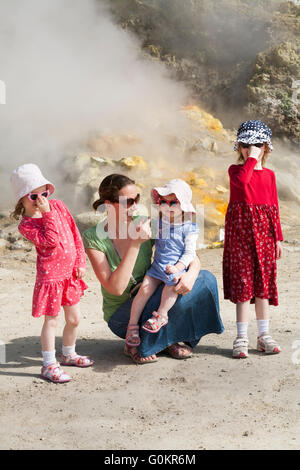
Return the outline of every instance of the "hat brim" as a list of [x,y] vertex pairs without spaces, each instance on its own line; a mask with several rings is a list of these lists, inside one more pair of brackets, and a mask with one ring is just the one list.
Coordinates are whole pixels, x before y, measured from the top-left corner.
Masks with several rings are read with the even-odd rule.
[[173,193],[175,194],[180,203],[181,209],[183,212],[196,213],[196,211],[192,203],[184,201],[184,198],[180,191],[174,188],[171,191],[169,188],[163,187],[156,187],[152,189],[151,194],[152,202],[157,205],[159,198],[159,196],[166,196]]
[[271,140],[268,136],[265,136],[257,134],[250,134],[245,132],[240,134],[237,139],[234,146],[234,150],[238,150],[239,144],[242,143],[249,144],[249,145],[257,143],[267,143],[270,150],[271,151],[273,150],[273,146]]

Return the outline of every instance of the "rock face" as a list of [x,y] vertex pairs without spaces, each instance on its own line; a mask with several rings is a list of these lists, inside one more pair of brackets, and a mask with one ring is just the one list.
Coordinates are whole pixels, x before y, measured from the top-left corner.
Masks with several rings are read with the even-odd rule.
[[284,135],[298,143],[299,139],[299,104],[297,92],[300,88],[299,65],[300,58],[299,37],[300,6],[298,2],[274,0],[220,0],[216,3],[208,0],[113,0],[108,2],[113,15],[122,27],[135,33],[141,41],[143,50],[155,60],[162,60],[176,79],[183,81],[190,90],[194,100],[222,119],[224,126],[230,128],[238,125],[243,111],[245,118],[258,116],[274,127],[274,134],[280,136]]
[[300,98],[297,96],[300,95],[300,39],[293,43],[289,42],[284,42],[271,48],[265,52],[259,54],[255,62],[253,70],[253,75],[247,87],[249,104],[248,109],[249,115],[259,115],[266,116],[268,123],[273,130],[274,134],[288,137],[300,144]]

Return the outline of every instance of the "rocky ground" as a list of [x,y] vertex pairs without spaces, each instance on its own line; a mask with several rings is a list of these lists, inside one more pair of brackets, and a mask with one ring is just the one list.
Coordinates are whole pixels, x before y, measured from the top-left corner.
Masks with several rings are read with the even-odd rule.
[[[67,369],[74,379],[69,384],[57,385],[42,381],[39,376],[41,364],[40,341],[41,321],[31,317],[31,299],[35,273],[35,253],[28,243],[16,239],[16,230],[3,216],[0,220],[1,234],[8,246],[1,248],[0,276],[1,288],[1,324],[0,333],[2,361],[5,346],[6,362],[0,365],[0,449],[159,449],[298,449],[300,444],[300,410],[299,389],[300,343],[299,311],[300,303],[299,286],[300,244],[295,238],[296,232],[290,236],[290,241],[285,243],[283,259],[278,262],[278,282],[280,306],[271,308],[273,334],[279,342],[283,350],[280,355],[267,357],[256,351],[256,329],[254,311],[249,325],[250,353],[248,360],[235,360],[231,359],[231,348],[235,333],[234,306],[223,299],[221,269],[222,249],[206,249],[199,252],[203,269],[208,269],[215,274],[219,287],[221,314],[226,330],[222,335],[211,335],[204,337],[194,351],[193,358],[180,362],[160,353],[158,363],[141,366],[134,365],[122,352],[124,343],[111,333],[102,318],[100,287],[89,264],[86,277],[89,288],[81,301],[82,317],[77,345],[78,352],[91,355],[95,360],[95,365],[87,370]],[[60,352],[63,320],[61,316],[57,337],[56,350]]]

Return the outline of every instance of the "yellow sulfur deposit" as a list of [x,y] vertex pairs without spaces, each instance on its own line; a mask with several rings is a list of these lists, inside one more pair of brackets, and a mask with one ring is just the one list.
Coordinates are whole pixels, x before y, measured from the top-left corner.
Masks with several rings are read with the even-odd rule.
[[146,170],[147,168],[147,164],[144,159],[140,156],[133,156],[129,157],[126,157],[121,159],[119,162],[120,163],[125,166],[129,168],[135,168],[143,170]]
[[217,131],[223,131],[223,126],[220,120],[214,117],[214,116],[207,112],[202,110],[197,106],[193,105],[189,106],[185,106],[183,109],[186,113],[189,118],[195,121],[201,122],[204,125],[209,129]]
[[220,203],[216,204],[216,210],[223,214],[224,216],[226,213],[228,204],[226,203]]
[[202,178],[198,177],[196,173],[194,172],[189,172],[183,175],[183,178],[189,185],[194,186],[195,186],[200,189],[203,188],[208,187],[208,185],[206,181]]

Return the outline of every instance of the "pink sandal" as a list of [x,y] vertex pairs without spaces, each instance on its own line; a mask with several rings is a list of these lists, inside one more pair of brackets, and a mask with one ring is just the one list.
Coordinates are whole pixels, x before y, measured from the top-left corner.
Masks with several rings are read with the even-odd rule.
[[70,381],[71,381],[71,377],[63,371],[58,363],[54,363],[49,366],[45,367],[45,366],[42,367],[41,372],[41,378],[42,378],[51,382],[56,383],[66,383]]
[[128,324],[127,328],[126,337],[126,345],[132,347],[136,347],[140,345],[139,326],[139,325],[132,324]]
[[163,326],[167,325],[168,321],[168,317],[163,316],[158,313],[159,312],[153,311],[152,316],[151,318],[147,320],[145,324],[142,327],[144,330],[150,333],[157,333]]
[[62,359],[61,364],[65,366],[73,366],[83,368],[92,366],[95,362],[88,356],[81,356],[77,354],[76,354],[72,356],[66,356],[62,355]]

